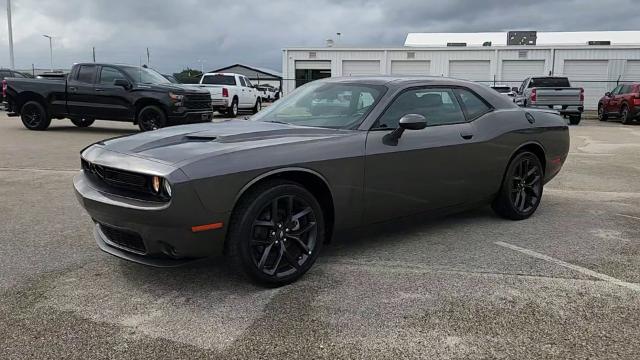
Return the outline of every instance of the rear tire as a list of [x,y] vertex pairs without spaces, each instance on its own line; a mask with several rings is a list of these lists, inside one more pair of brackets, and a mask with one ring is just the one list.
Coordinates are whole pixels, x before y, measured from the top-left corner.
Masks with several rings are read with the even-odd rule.
[[156,130],[165,126],[167,121],[164,111],[157,106],[153,105],[149,105],[141,109],[138,113],[137,119],[138,125],[141,131],[149,131]]
[[578,125],[580,123],[581,119],[581,115],[573,115],[569,117],[569,124],[574,125]]
[[629,109],[627,105],[626,104],[622,106],[621,113],[621,120],[624,125],[631,124],[632,120],[633,121],[629,113]]
[[320,253],[325,237],[324,231],[325,227],[323,212],[316,198],[306,189],[297,183],[283,180],[274,180],[263,183],[252,189],[242,197],[234,210],[230,223],[230,227],[225,246],[227,258],[232,268],[248,276],[252,280],[268,286],[281,286],[295,281],[310,269]]
[[252,110],[252,113],[255,114],[259,112],[262,108],[262,102],[259,97],[257,100],[256,98],[256,102]]
[[37,101],[29,101],[22,105],[20,112],[23,124],[27,129],[40,131],[45,130],[48,128],[51,122],[51,119],[43,105]]
[[497,214],[505,218],[513,220],[522,220],[531,216],[536,210],[540,203],[543,191],[544,172],[539,158],[535,154],[525,151],[516,155],[510,163],[505,174],[499,194],[493,202],[492,207]]
[[604,107],[601,103],[598,107],[598,119],[601,121],[607,121],[608,119],[608,117],[604,110]]
[[76,126],[80,128],[85,128],[90,126],[94,123],[95,119],[91,118],[70,118],[71,122]]
[[226,114],[228,117],[233,118],[237,117],[238,113],[238,99],[236,98],[234,98],[230,107],[227,109]]

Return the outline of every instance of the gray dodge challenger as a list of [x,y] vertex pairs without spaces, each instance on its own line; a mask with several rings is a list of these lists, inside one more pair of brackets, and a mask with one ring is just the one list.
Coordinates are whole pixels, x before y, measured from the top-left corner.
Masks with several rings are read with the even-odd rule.
[[216,254],[224,254],[232,266],[257,281],[275,286],[298,280],[313,264],[324,246],[336,231],[413,215],[441,213],[490,203],[497,214],[508,219],[521,220],[533,215],[540,203],[544,186],[560,171],[569,151],[569,130],[564,120],[554,111],[518,107],[505,97],[482,84],[437,77],[351,77],[320,80],[306,84],[250,119],[173,127],[100,141],[81,151],[81,172],[73,179],[77,197],[95,223],[94,236],[101,250],[124,259],[151,266],[174,266]]

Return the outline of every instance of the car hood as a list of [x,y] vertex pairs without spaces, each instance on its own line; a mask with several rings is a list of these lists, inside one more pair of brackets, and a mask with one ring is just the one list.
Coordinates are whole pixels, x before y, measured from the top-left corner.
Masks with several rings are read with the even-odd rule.
[[201,94],[205,94],[209,93],[205,90],[200,88],[194,84],[181,84],[167,83],[165,84],[136,84],[136,89],[147,90],[153,90],[163,92],[169,92],[169,91],[181,94],[190,93]]
[[210,123],[168,127],[163,129],[104,140],[96,144],[110,151],[135,156],[177,167],[200,159],[204,157],[217,156],[236,151],[260,150],[255,154],[262,154],[270,149],[300,142],[328,141],[333,138],[354,135],[357,131],[298,126],[283,124],[241,120],[232,120],[218,123]]

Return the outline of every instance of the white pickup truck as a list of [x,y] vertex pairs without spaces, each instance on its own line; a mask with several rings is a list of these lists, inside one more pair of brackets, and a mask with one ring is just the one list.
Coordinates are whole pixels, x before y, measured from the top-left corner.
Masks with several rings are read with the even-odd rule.
[[520,106],[554,110],[559,112],[564,117],[569,117],[569,124],[576,125],[580,123],[582,113],[584,109],[584,88],[572,87],[567,77],[538,76],[525,79],[518,89],[514,102]]
[[233,73],[206,73],[200,79],[199,86],[206,89],[210,92],[213,110],[231,117],[236,117],[239,110],[249,110],[255,113],[261,110],[262,104],[260,93],[245,76]]

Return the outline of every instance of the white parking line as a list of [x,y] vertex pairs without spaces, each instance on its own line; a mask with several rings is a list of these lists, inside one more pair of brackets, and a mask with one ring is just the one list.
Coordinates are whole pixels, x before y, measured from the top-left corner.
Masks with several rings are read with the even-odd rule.
[[615,214],[619,216],[635,219],[638,220],[640,220],[640,217],[633,216],[624,214]]
[[517,251],[535,258],[541,259],[585,274],[589,276],[603,280],[635,291],[640,292],[640,285],[635,283],[631,283],[620,280],[607,275],[596,272],[586,268],[569,263],[563,261],[522,247],[498,241],[499,242],[494,242],[494,244]]

